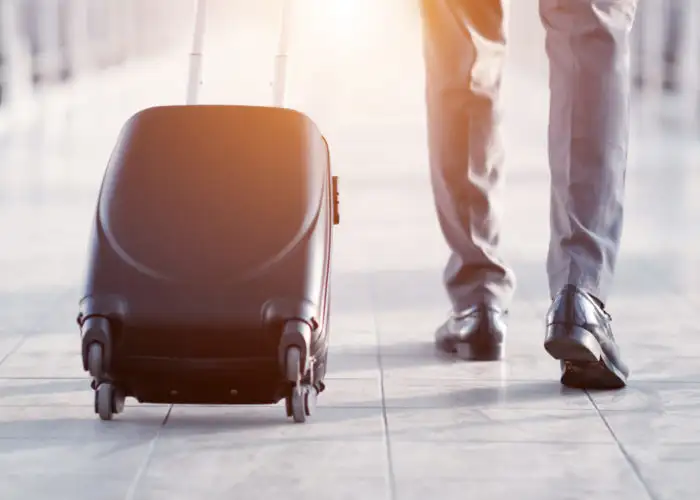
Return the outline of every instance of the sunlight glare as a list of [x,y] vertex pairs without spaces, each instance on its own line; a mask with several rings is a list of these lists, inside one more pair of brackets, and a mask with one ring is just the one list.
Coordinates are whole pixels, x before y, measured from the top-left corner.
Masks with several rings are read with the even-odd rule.
[[313,6],[312,11],[316,22],[321,23],[324,32],[334,39],[355,45],[366,43],[374,28],[372,25],[376,18],[373,8],[377,9],[376,0],[312,0]]

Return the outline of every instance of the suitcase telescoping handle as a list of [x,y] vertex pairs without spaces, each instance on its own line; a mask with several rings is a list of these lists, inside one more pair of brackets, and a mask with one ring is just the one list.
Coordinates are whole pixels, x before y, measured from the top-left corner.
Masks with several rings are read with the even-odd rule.
[[189,70],[186,103],[189,105],[197,104],[201,84],[203,48],[206,25],[206,0],[195,0],[195,21],[192,46],[189,63]]
[[287,87],[286,83],[288,60],[288,49],[292,18],[292,4],[293,0],[284,0],[281,21],[280,37],[279,37],[277,53],[275,57],[275,62],[272,85],[273,93],[273,105],[276,107],[284,107],[286,100],[286,91]]
[[[195,21],[192,45],[190,56],[186,104],[191,105],[198,104],[199,92],[202,82],[202,66],[204,42],[206,27],[206,14],[207,0],[195,0]],[[292,0],[284,0],[281,22],[281,28],[274,68],[272,87],[273,94],[272,98],[274,107],[284,107],[286,95],[286,83],[288,56],[288,45],[292,19]]]

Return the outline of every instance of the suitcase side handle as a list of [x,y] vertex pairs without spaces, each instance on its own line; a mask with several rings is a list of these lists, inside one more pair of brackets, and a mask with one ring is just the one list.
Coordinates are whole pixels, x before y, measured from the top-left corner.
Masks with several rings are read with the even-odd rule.
[[340,204],[339,198],[338,181],[338,176],[332,176],[332,185],[333,207],[333,225],[338,225],[340,222],[339,204]]

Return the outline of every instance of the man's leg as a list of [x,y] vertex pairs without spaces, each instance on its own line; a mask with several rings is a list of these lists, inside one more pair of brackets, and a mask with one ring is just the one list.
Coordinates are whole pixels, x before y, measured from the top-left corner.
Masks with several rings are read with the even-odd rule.
[[620,359],[604,306],[612,281],[621,237],[623,217],[623,201],[629,132],[630,36],[638,0],[540,0],[541,15],[546,31],[546,44],[550,62],[550,112],[549,157],[552,178],[551,201],[551,240],[548,261],[550,292],[554,300],[547,319],[547,335],[545,346],[551,355],[563,362],[562,382],[568,385],[590,387],[619,387],[625,384],[629,370]]
[[426,89],[431,175],[438,217],[446,240],[452,252],[444,273],[445,284],[455,313],[437,333],[437,344],[444,349],[471,358],[500,357],[505,328],[502,317],[510,302],[514,285],[513,273],[498,257],[504,155],[501,141],[499,99],[506,44],[505,35],[506,0],[422,0],[426,73]]
[[674,93],[678,91],[679,83],[680,53],[682,46],[682,42],[685,32],[685,27],[683,24],[683,19],[688,9],[683,0],[665,0],[664,46],[663,60],[664,66],[663,81],[662,85],[665,92]]
[[635,87],[640,90],[644,88],[646,84],[646,62],[645,58],[646,54],[645,48],[647,32],[644,24],[646,17],[645,4],[641,3],[637,9],[635,25],[631,33],[631,43],[632,47],[631,51],[632,75],[632,81]]

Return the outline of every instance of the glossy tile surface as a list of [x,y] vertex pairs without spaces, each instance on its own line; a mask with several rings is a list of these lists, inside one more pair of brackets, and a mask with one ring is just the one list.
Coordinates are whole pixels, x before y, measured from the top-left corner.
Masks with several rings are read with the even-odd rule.
[[[342,192],[342,224],[337,228],[334,253],[332,355],[328,387],[313,421],[301,427],[286,421],[282,407],[232,408],[139,405],[133,402],[111,423],[100,422],[92,412],[92,396],[79,359],[79,337],[75,323],[90,222],[102,173],[119,128],[130,114],[143,106],[182,102],[188,46],[172,56],[138,62],[47,96],[37,119],[6,127],[0,139],[0,331],[0,496],[3,500],[162,499],[374,499],[585,500],[695,500],[700,491],[700,329],[697,322],[700,297],[700,150],[695,130],[668,110],[683,109],[682,99],[664,101],[649,95],[637,100],[628,184],[627,222],[615,293],[609,304],[617,337],[633,371],[629,389],[613,394],[564,391],[557,382],[558,368],[542,351],[543,315],[548,305],[544,261],[548,235],[548,170],[546,162],[547,87],[541,32],[534,0],[513,1],[512,48],[505,91],[509,170],[504,251],[518,273],[519,285],[511,317],[507,362],[484,364],[455,363],[434,354],[431,334],[449,309],[439,280],[446,253],[434,215],[428,178],[419,23],[413,4],[399,0],[298,1],[289,77],[289,105],[310,114],[328,137]],[[254,9],[240,2],[207,40],[204,102],[268,104],[279,4]]]

